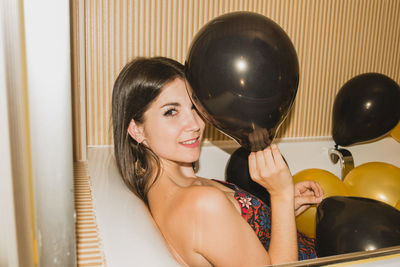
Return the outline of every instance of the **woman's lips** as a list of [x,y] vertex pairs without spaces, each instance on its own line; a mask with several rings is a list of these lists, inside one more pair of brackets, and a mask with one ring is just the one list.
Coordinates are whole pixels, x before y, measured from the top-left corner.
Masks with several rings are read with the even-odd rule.
[[183,142],[180,142],[180,144],[188,148],[194,148],[199,146],[199,138],[195,138],[193,139],[187,140]]

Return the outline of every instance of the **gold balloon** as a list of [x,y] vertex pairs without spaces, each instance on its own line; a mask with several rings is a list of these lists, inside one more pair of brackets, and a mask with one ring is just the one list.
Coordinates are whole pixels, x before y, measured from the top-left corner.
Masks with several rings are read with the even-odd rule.
[[[324,198],[331,196],[344,196],[348,195],[347,190],[345,186],[341,180],[336,176],[328,171],[321,169],[315,169],[306,169],[299,172],[293,176],[294,183],[311,180],[318,182],[324,190]],[[315,238],[316,222],[316,207],[312,206],[300,215],[296,217],[296,221],[297,229],[308,236]]]
[[353,196],[369,198],[384,202],[394,207],[397,205],[400,198],[400,168],[388,163],[380,162],[369,162],[356,167],[351,170],[346,176],[343,183],[347,186],[350,196]]
[[400,121],[395,128],[390,132],[390,134],[393,138],[399,142],[400,142]]

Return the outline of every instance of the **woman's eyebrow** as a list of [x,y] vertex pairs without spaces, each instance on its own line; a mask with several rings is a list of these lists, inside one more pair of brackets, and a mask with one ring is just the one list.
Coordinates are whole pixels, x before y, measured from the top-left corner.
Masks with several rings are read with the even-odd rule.
[[180,103],[176,102],[169,102],[171,103],[167,103],[161,106],[161,108],[168,106],[180,106]]

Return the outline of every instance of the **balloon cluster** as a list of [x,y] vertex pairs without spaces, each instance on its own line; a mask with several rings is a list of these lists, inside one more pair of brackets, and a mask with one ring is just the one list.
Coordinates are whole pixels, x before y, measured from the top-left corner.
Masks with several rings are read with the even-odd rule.
[[313,180],[319,182],[325,193],[325,200],[317,207],[312,207],[296,218],[296,223],[299,230],[312,237],[316,237],[318,256],[328,256],[359,251],[365,251],[397,245],[400,245],[400,168],[390,164],[381,162],[370,162],[358,166],[347,174],[343,182],[330,172],[320,169],[308,169],[301,171],[293,176],[294,182],[306,180]]
[[201,115],[215,127],[238,142],[241,146],[253,151],[262,150],[272,142],[281,124],[292,107],[297,91],[299,80],[299,65],[297,55],[293,45],[286,33],[274,22],[266,17],[256,13],[248,12],[233,12],[215,18],[202,27],[192,41],[185,64],[185,72],[190,85],[188,91],[192,101]]
[[[400,168],[381,162],[370,162],[361,165],[345,173],[342,185],[347,189],[347,195],[336,188],[337,196],[328,197],[321,203],[317,209],[309,210],[297,218],[298,227],[303,228],[316,237],[319,256],[327,256],[358,251],[364,251],[396,245],[400,245]],[[390,134],[393,138],[400,142],[400,88],[398,84],[387,76],[377,73],[365,73],[352,78],[342,86],[335,99],[333,107],[332,130],[332,136],[337,146],[348,146],[374,140]],[[328,193],[336,189],[329,185]]]
[[[236,184],[264,200],[268,198],[268,192],[250,180],[248,172],[247,159],[249,151],[259,151],[271,144],[281,124],[288,114],[296,97],[299,80],[299,65],[295,49],[287,34],[276,23],[262,15],[250,12],[233,12],[215,18],[201,28],[192,41],[185,64],[185,72],[189,85],[187,89],[190,97],[200,114],[215,127],[238,142],[243,147],[232,154],[226,170],[227,180]],[[298,228],[309,235],[316,237],[320,256],[377,248],[400,243],[400,212],[393,207],[399,206],[400,186],[400,169],[388,164],[375,162],[358,166],[348,173],[343,182],[336,176],[326,171],[318,169],[308,169],[294,175],[294,181],[315,180],[321,184],[327,197],[319,207],[311,208],[297,218]],[[347,146],[375,139],[389,133],[400,142],[400,126],[396,127],[400,119],[400,89],[398,84],[385,75],[374,73],[365,73],[357,76],[345,83],[336,96],[333,108],[332,136],[337,146]]]
[[[342,182],[340,178],[326,170],[314,168],[303,170],[293,175],[293,183],[310,180],[318,182],[324,190],[324,201],[318,206],[312,206],[296,218],[297,229],[307,235],[316,239],[319,256],[327,256],[358,251],[364,251],[396,245],[400,245],[400,168],[384,162],[370,162],[358,166],[350,171]],[[240,147],[230,157],[225,170],[226,180],[237,185],[243,189],[265,201],[269,204],[269,194],[264,188],[251,180],[249,173],[247,159],[250,151]],[[370,210],[365,208],[371,206]]]

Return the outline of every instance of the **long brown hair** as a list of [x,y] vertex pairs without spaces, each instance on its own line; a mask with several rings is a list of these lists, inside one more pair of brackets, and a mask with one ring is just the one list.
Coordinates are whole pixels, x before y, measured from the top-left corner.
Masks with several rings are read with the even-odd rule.
[[[138,57],[126,65],[119,74],[114,84],[112,96],[112,112],[114,147],[114,151],[117,165],[125,183],[132,192],[143,200],[148,207],[147,194],[151,186],[159,176],[160,170],[160,163],[156,154],[148,147],[137,142],[128,133],[128,127],[132,119],[137,123],[143,123],[144,119],[143,115],[150,105],[159,95],[163,87],[170,82],[177,78],[184,79],[184,68],[182,64],[169,58],[159,57],[146,58]],[[154,178],[152,183],[149,182]]]

